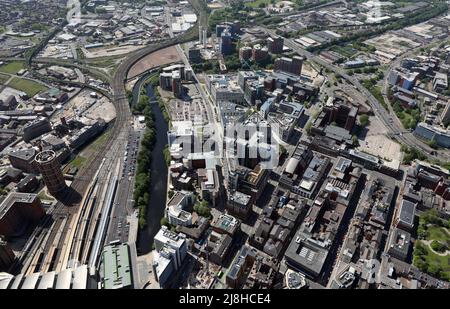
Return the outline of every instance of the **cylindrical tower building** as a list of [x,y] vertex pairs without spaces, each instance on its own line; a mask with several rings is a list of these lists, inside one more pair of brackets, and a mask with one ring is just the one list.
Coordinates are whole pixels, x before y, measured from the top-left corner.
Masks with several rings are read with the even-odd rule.
[[47,187],[49,194],[55,195],[60,192],[66,188],[64,177],[62,173],[60,164],[58,160],[54,151],[50,150],[46,150],[41,152],[36,155],[35,160],[37,164],[38,168],[42,175],[44,182]]

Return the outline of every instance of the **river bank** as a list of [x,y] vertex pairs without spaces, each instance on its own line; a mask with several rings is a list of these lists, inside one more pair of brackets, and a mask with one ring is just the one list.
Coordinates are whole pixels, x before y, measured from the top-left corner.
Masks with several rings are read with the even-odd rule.
[[148,188],[149,202],[146,209],[145,218],[146,224],[143,228],[139,230],[137,242],[137,246],[139,254],[146,254],[152,250],[153,239],[160,228],[160,221],[164,214],[166,202],[167,180],[167,174],[168,170],[164,155],[164,148],[167,143],[167,137],[168,125],[158,104],[154,89],[150,82],[146,85],[144,81],[137,83],[133,90],[133,97],[138,98],[141,87],[144,84],[146,94],[149,98],[151,111],[153,115],[154,124],[155,140],[151,152],[150,176],[151,176],[150,184]]

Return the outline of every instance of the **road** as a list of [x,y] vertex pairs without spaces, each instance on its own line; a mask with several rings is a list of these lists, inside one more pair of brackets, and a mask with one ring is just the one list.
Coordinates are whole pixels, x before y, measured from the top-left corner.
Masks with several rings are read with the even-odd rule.
[[[400,66],[402,60],[406,58],[414,55],[423,48],[426,48],[435,45],[440,42],[433,41],[428,44],[413,49],[408,52],[403,54],[390,63],[383,80],[383,85],[382,94],[385,104],[388,106],[390,114],[394,115],[393,120],[399,128],[403,127],[400,121],[396,115],[389,100],[387,96],[389,86],[388,79],[389,72],[393,69]],[[447,151],[435,150],[442,159],[446,161],[450,160],[450,158]],[[409,132],[405,134],[412,135]]]
[[[371,92],[362,85],[357,78],[348,75],[344,69],[329,63],[320,57],[309,52],[300,47],[294,40],[284,38],[285,45],[300,55],[305,57],[310,61],[316,63],[340,76],[355,87],[355,89],[361,93],[367,100],[375,115],[384,125],[388,130],[390,134],[390,137],[396,140],[400,143],[407,146],[419,149],[430,157],[432,157],[441,161],[448,161],[450,158],[449,154],[443,151],[437,152],[433,149],[415,137],[412,133],[406,134],[398,134],[404,131],[401,125],[397,122],[395,122],[391,115],[371,93]],[[265,30],[272,35],[276,35],[275,31],[268,29]]]
[[[91,184],[97,173],[104,173],[116,166],[124,167],[123,173],[133,171],[132,165],[124,164],[120,161],[134,135],[130,133],[130,127],[133,119],[129,105],[125,84],[128,72],[135,63],[152,52],[190,40],[197,35],[197,29],[194,25],[192,30],[186,32],[182,35],[154,45],[150,45],[132,53],[120,63],[111,81],[112,96],[117,115],[110,133],[106,141],[79,171],[77,175],[63,196],[59,197],[59,202],[49,210],[48,214],[36,228],[29,238],[21,255],[11,271],[18,273],[59,270],[68,264],[68,259],[73,258],[80,253],[78,242],[84,237],[77,230],[86,224],[79,226],[79,222],[86,222],[92,218],[82,214],[84,207],[92,207],[84,202],[87,190]],[[118,184],[119,197],[115,202],[114,210],[124,214],[132,210],[131,200],[127,197],[132,193],[133,186],[127,181],[123,181]],[[110,238],[118,235],[120,220],[112,220]],[[39,60],[52,64],[74,66],[70,63],[57,63],[53,60]],[[81,70],[86,70],[85,66],[75,66]],[[130,157],[133,162],[136,157]],[[199,10],[198,3],[195,8]],[[102,165],[102,171],[98,170]],[[89,243],[85,244],[89,248]]]
[[66,16],[66,19],[69,24],[72,23],[79,23],[81,20],[81,5],[79,0],[68,0],[66,7],[69,9]]

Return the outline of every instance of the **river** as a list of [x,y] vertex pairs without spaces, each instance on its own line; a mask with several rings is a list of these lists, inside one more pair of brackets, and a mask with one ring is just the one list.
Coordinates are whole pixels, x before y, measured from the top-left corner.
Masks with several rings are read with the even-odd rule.
[[[145,254],[151,251],[154,237],[160,228],[160,221],[164,214],[166,202],[167,178],[168,169],[164,158],[163,151],[164,148],[167,143],[167,138],[168,126],[157,103],[152,103],[151,106],[155,121],[156,139],[152,153],[151,174],[151,184],[149,189],[150,201],[147,210],[146,218],[147,226],[139,232],[137,246],[139,254]],[[146,89],[146,92],[149,97],[151,102],[155,102],[156,100],[152,86],[148,85]],[[139,92],[139,82],[135,88],[137,88]]]

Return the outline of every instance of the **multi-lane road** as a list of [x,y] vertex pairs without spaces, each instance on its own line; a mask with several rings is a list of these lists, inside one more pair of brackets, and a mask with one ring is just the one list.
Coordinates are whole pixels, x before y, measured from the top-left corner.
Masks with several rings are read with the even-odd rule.
[[[443,161],[449,161],[449,154],[443,151],[436,151],[418,139],[411,133],[403,133],[404,129],[399,122],[394,120],[395,116],[391,115],[372,94],[368,89],[364,87],[356,77],[348,75],[345,69],[331,64],[319,56],[311,53],[302,48],[292,39],[284,39],[285,45],[300,55],[305,57],[310,61],[316,63],[329,70],[339,75],[349,83],[367,99],[367,102],[371,107],[375,115],[384,125],[388,130],[390,134],[390,137],[396,140],[401,144],[418,149],[426,154],[430,157]],[[268,29],[265,30],[274,37],[276,35],[275,31]]]
[[[169,39],[156,45],[150,45],[132,53],[120,63],[111,81],[112,96],[117,115],[110,133],[106,141],[80,170],[63,198],[49,211],[47,216],[35,230],[29,239],[13,270],[15,272],[28,272],[60,270],[67,266],[70,259],[76,259],[80,256],[87,257],[86,251],[92,245],[94,233],[90,232],[83,234],[82,229],[95,220],[101,219],[102,210],[90,211],[93,206],[89,199],[92,192],[85,194],[93,185],[92,181],[96,175],[109,175],[107,179],[115,176],[107,173],[119,167],[119,178],[112,212],[112,219],[106,232],[106,242],[121,236],[119,232],[122,227],[124,217],[133,211],[131,197],[133,186],[133,182],[129,175],[133,174],[138,133],[131,129],[133,120],[125,87],[128,72],[135,63],[152,52],[187,41],[196,35],[197,27],[193,29],[176,38]],[[108,181],[104,181],[101,188],[94,184],[98,195],[108,189],[112,184]],[[78,69],[83,70],[88,68],[80,65]],[[88,216],[94,212],[97,216]],[[88,248],[80,251],[81,247]],[[119,238],[124,241],[124,236]],[[82,235],[90,235],[88,238]]]

